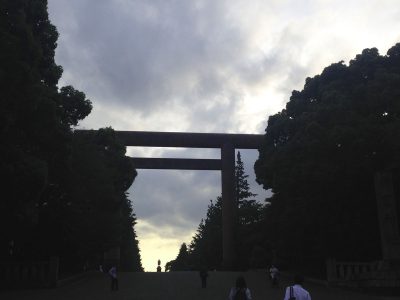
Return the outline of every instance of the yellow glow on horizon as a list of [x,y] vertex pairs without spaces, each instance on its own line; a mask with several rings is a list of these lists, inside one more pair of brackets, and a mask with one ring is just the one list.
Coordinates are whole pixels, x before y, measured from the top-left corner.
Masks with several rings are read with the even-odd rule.
[[189,231],[186,233],[179,236],[175,233],[171,232],[171,228],[166,227],[158,228],[147,222],[142,220],[138,220],[135,228],[139,242],[140,253],[143,267],[146,272],[156,272],[158,258],[161,260],[162,271],[165,272],[165,264],[170,261],[175,259],[178,254],[181,244],[184,243],[188,244],[191,240],[194,233]]

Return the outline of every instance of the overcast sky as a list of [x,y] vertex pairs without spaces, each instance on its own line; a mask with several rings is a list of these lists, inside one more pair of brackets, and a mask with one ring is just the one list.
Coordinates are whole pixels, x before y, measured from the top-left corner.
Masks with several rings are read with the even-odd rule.
[[[400,6],[398,0],[291,0],[114,0],[48,0],[50,19],[60,33],[55,61],[65,69],[59,86],[70,84],[84,92],[93,104],[94,108],[90,116],[81,123],[80,127],[96,129],[107,126],[120,130],[243,133],[264,133],[268,116],[283,109],[293,89],[302,89],[305,79],[320,73],[329,64],[343,60],[347,62],[365,48],[377,47],[382,54],[400,40]],[[200,221],[205,215],[209,201],[220,195],[220,173],[215,171],[173,171],[139,170],[139,174],[129,192],[138,221],[136,228],[140,244],[143,265],[147,271],[155,271],[158,258],[164,263],[175,258],[182,242],[189,242]],[[220,158],[218,150],[190,149],[128,148],[128,155],[139,157],[175,157]],[[257,157],[257,151],[246,150],[242,154],[251,187],[261,202],[268,195],[254,181],[253,164]]]

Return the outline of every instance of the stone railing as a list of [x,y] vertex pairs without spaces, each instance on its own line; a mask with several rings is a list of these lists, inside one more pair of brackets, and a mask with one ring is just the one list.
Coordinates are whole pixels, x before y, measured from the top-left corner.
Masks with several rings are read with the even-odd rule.
[[357,287],[400,287],[400,273],[397,268],[392,267],[383,261],[365,262],[338,262],[332,258],[327,261],[327,280],[329,285],[334,286]]
[[327,276],[328,282],[343,281],[355,280],[363,277],[362,274],[366,274],[371,273],[379,269],[379,262],[363,263],[365,262],[338,262],[332,258],[327,261]]
[[51,257],[49,261],[33,262],[0,262],[0,289],[21,288],[48,287],[54,287],[57,285],[58,275],[58,270],[59,262],[58,257]]

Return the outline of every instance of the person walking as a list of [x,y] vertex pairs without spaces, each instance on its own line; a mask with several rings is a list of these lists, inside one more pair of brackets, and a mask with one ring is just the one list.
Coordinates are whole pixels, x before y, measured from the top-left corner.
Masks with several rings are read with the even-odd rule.
[[118,290],[118,286],[117,269],[115,265],[111,267],[108,273],[110,275],[111,279],[111,289],[112,291],[116,291]]
[[278,268],[274,265],[271,265],[270,269],[269,270],[270,278],[271,282],[271,286],[273,287],[277,287],[279,285],[278,282],[279,276],[279,272]]
[[202,288],[206,288],[207,282],[208,273],[206,268],[204,266],[199,272],[199,276],[200,274]]
[[229,300],[252,300],[251,294],[249,288],[248,290],[246,282],[244,278],[245,277],[239,276],[236,280],[236,282],[235,287],[232,287],[229,294]]
[[305,289],[302,286],[304,279],[301,275],[295,275],[294,280],[294,285],[286,288],[284,300],[294,300],[292,299],[299,300],[311,300],[311,297],[309,292]]

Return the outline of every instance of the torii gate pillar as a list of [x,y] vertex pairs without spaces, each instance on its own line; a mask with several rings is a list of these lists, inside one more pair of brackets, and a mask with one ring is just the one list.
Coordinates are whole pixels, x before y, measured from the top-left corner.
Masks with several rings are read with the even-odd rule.
[[222,168],[221,172],[222,194],[222,230],[223,258],[222,265],[224,269],[232,269],[236,260],[235,245],[235,229],[236,203],[234,195],[235,193],[234,189],[235,185],[235,149],[233,145],[228,142],[221,147],[221,162]]

